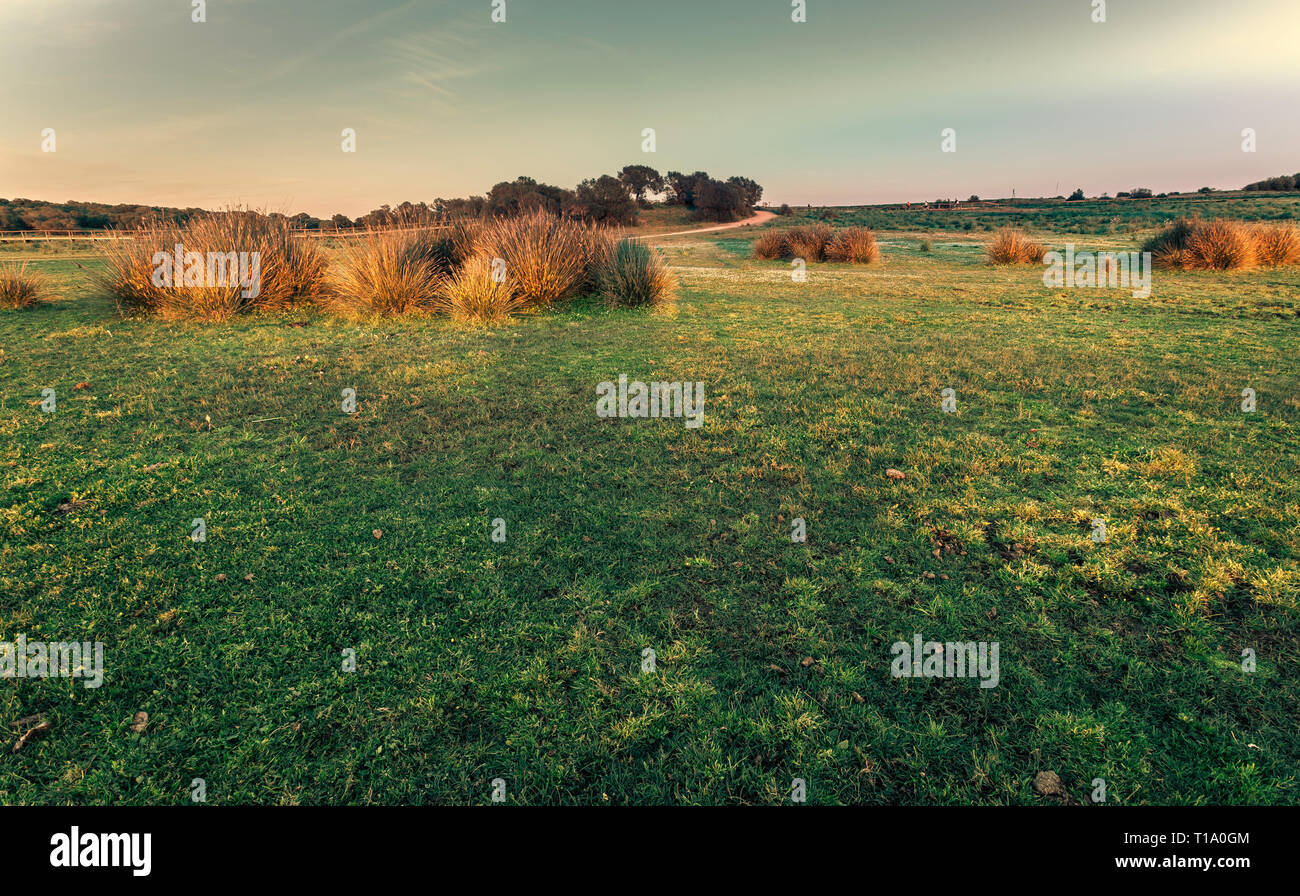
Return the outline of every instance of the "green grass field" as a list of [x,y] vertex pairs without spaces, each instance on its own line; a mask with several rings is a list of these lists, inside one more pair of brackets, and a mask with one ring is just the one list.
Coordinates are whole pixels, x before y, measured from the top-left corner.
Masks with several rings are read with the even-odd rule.
[[[1118,290],[1044,288],[1041,267],[991,268],[981,261],[982,233],[940,235],[924,253],[914,232],[884,231],[878,266],[810,265],[807,283],[792,283],[789,264],[749,259],[749,233],[670,238],[664,249],[683,286],[672,312],[607,311],[591,302],[485,329],[425,318],[356,326],[306,311],[215,326],[123,318],[89,287],[87,249],[29,253],[60,282],[59,300],[29,312],[0,312],[3,546],[0,550],[0,640],[103,640],[107,678],[99,690],[68,679],[6,681],[0,689],[0,803],[189,803],[192,779],[204,778],[209,803],[487,803],[499,777],[511,803],[789,803],[793,777],[807,780],[809,803],[1047,803],[1030,786],[1036,772],[1054,770],[1077,805],[1105,778],[1109,804],[1300,802],[1300,270],[1157,274],[1149,299]],[[618,377],[705,382],[706,425],[596,417],[595,385]],[[1001,683],[890,677],[891,643],[923,638],[999,642]],[[1127,232],[1101,238],[1061,229],[1045,239],[1086,248],[1134,248]],[[23,719],[40,714],[54,726],[13,753]],[[941,389],[956,390],[957,413],[940,411]],[[1242,389],[1257,390],[1258,412],[1241,412]],[[357,413],[340,411],[342,389],[356,389]],[[57,412],[41,413],[42,389],[57,390]],[[791,542],[794,517],[807,520],[807,543]],[[206,519],[207,542],[191,541],[191,519]],[[507,521],[505,544],[489,538],[496,517]],[[657,671],[641,673],[643,649],[656,651]],[[1106,520],[1107,541],[1090,539],[1095,517]],[[150,714],[143,734],[129,727],[138,710]]]
[[1091,236],[1120,235],[1127,237],[1181,216],[1219,217],[1251,221],[1286,221],[1300,218],[1300,193],[1248,192],[1242,191],[1207,194],[1186,194],[1139,200],[1095,199],[1068,202],[1027,198],[964,205],[956,209],[880,206],[819,209],[793,209],[795,216],[807,218],[826,218],[841,226],[859,224],[879,230],[987,230],[1009,225],[1069,234],[1086,234]]

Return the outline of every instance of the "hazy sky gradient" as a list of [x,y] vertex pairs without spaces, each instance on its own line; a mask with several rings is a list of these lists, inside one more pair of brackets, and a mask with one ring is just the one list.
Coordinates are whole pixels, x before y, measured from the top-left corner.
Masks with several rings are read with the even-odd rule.
[[[1300,2],[1293,0],[1109,0],[1105,25],[1091,22],[1092,0],[808,0],[808,23],[791,23],[789,0],[507,0],[508,22],[493,25],[489,0],[208,0],[206,24],[191,23],[191,0],[0,0],[0,110],[0,197],[215,207],[236,203],[277,210],[354,216],[384,204],[485,193],[494,183],[524,174],[563,186],[630,164],[755,178],[771,202],[852,204],[969,196],[1054,195],[1082,187],[1090,194],[1147,186],[1156,191],[1235,186],[1300,169]],[[340,151],[342,128],[357,129],[358,153]],[[957,129],[957,153],[940,152],[940,131]],[[644,127],[657,129],[658,152],[640,152]],[[40,152],[41,130],[56,129],[57,153]],[[1240,131],[1257,130],[1258,152],[1242,153]]]

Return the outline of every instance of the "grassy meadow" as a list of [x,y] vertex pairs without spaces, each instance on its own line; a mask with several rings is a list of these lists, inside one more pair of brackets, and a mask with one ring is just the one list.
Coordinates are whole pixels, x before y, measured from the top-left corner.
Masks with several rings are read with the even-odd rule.
[[1300,219],[1300,193],[1238,191],[1204,194],[1179,194],[1147,199],[1088,199],[1077,201],[1029,198],[970,203],[964,200],[958,209],[882,206],[792,210],[796,216],[830,220],[839,225],[863,225],[879,230],[919,231],[993,230],[1008,225],[1073,235],[1131,237],[1177,217],[1227,218],[1252,222]]
[[[87,246],[0,248],[53,278],[56,299],[33,309],[0,312],[0,640],[103,640],[106,649],[103,687],[61,678],[0,684],[0,803],[189,803],[192,779],[205,779],[208,803],[488,803],[497,777],[513,804],[787,804],[796,777],[814,804],[1088,804],[1094,778],[1106,780],[1108,804],[1300,802],[1300,268],[1156,273],[1149,299],[1118,289],[1046,289],[1040,266],[989,267],[982,258],[989,233],[842,210],[834,223],[876,226],[882,257],[871,265],[809,264],[807,282],[793,282],[789,263],[751,258],[753,228],[657,240],[681,287],[677,303],[657,310],[609,308],[592,298],[488,327],[423,316],[357,323],[304,309],[213,324],[121,317],[88,279],[100,262]],[[706,423],[598,418],[596,384],[618,379],[704,381]],[[1001,681],[891,678],[891,643],[924,639],[999,642]],[[1060,204],[1018,220],[1051,247],[1134,249],[1156,222],[1099,228]],[[1241,218],[1295,217],[1300,197],[1252,195]],[[1042,770],[1059,774],[1065,793],[1045,798],[1031,784]],[[34,716],[53,726],[14,751]],[[806,519],[807,543],[791,542],[792,519]],[[44,388],[57,390],[57,412],[39,410]],[[942,389],[955,389],[957,413],[940,411]],[[1258,411],[1242,413],[1242,389],[1257,391]],[[356,389],[356,414],[339,408],[346,388]],[[1106,520],[1107,541],[1091,540],[1093,518]],[[490,540],[494,518],[506,520],[505,543]],[[191,520],[202,517],[207,541],[191,540]],[[655,650],[657,670],[642,673],[643,649]]]

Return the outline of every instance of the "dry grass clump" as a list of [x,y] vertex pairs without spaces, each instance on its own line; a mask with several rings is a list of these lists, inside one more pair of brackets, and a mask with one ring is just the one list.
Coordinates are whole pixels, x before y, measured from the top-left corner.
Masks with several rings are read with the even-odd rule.
[[1142,251],[1151,253],[1153,264],[1158,267],[1167,268],[1180,268],[1184,266],[1187,243],[1193,231],[1201,222],[1192,219],[1179,218],[1162,232],[1147,240],[1143,246]]
[[844,229],[837,230],[825,249],[825,257],[830,261],[864,264],[871,264],[880,258],[880,248],[872,231],[866,227],[852,226]]
[[762,233],[753,241],[752,248],[755,257],[761,259],[801,258],[806,262],[830,261],[867,264],[877,261],[881,254],[876,238],[869,228],[858,226],[836,229],[823,222],[784,230],[769,230]]
[[995,235],[994,241],[988,246],[988,259],[991,264],[1022,264],[1041,263],[1046,253],[1045,247],[1029,237],[1022,231],[1012,228],[1004,228]]
[[578,222],[539,211],[529,215],[493,221],[485,228],[480,245],[485,256],[504,259],[508,279],[529,307],[544,307],[575,294],[584,284],[589,267],[588,258],[598,244],[589,227]]
[[432,228],[369,229],[359,238],[344,245],[339,251],[338,262],[329,277],[328,288],[320,303],[327,309],[354,318],[397,315],[434,310],[447,276],[459,262],[456,248],[448,235]]
[[1204,220],[1181,218],[1147,241],[1142,250],[1152,253],[1153,263],[1158,267],[1191,270],[1242,270],[1258,265],[1279,266],[1300,263],[1300,231],[1291,223],[1261,223],[1253,225],[1231,220]]
[[611,306],[633,307],[642,306],[658,306],[673,298],[676,282],[660,255],[639,239],[626,238],[619,241],[606,256],[598,269],[598,294]]
[[1300,263],[1300,229],[1289,223],[1262,223],[1255,226],[1252,234],[1255,244],[1257,260],[1260,264],[1268,266],[1281,266]]
[[[226,320],[240,313],[288,308],[309,298],[320,289],[326,269],[325,257],[317,244],[292,238],[287,220],[277,220],[249,210],[233,210],[201,216],[184,225],[155,221],[130,232],[131,239],[105,241],[99,245],[106,263],[97,280],[124,312],[154,314],[173,319]],[[176,269],[176,246],[182,246],[182,264]],[[245,267],[240,264],[241,255],[248,261]]]
[[35,271],[28,271],[26,262],[18,263],[11,263],[0,265],[0,308],[13,309],[29,308],[39,304],[50,296],[50,283],[45,275]]
[[574,291],[581,294],[590,294],[599,292],[601,271],[613,253],[620,238],[619,231],[599,227],[589,226],[583,228],[583,275]]
[[443,282],[434,303],[435,310],[447,313],[458,320],[475,320],[489,322],[504,320],[527,305],[527,300],[517,293],[509,281],[505,279],[498,280],[490,258],[478,255],[469,259]]
[[1189,269],[1234,270],[1252,267],[1257,263],[1255,239],[1249,227],[1236,221],[1215,220],[1200,224],[1192,229],[1183,254],[1183,267]]
[[444,253],[450,270],[454,270],[480,252],[485,226],[480,220],[470,218],[453,219],[439,231],[439,235],[445,246]]
[[819,223],[817,224],[800,226],[790,229],[786,234],[786,243],[789,254],[795,258],[801,258],[808,263],[824,261],[827,246],[832,238],[834,231],[829,225]]
[[753,241],[752,247],[755,258],[766,260],[783,259],[788,253],[787,241],[785,232],[778,230],[766,230]]

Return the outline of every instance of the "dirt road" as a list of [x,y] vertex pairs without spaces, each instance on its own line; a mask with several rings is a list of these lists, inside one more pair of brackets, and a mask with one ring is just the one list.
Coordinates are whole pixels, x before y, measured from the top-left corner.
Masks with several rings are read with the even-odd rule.
[[739,221],[697,229],[660,234],[654,234],[653,238],[660,238],[691,234],[712,232],[765,223],[765,222],[777,216],[774,212],[764,211],[757,211],[754,216]]

